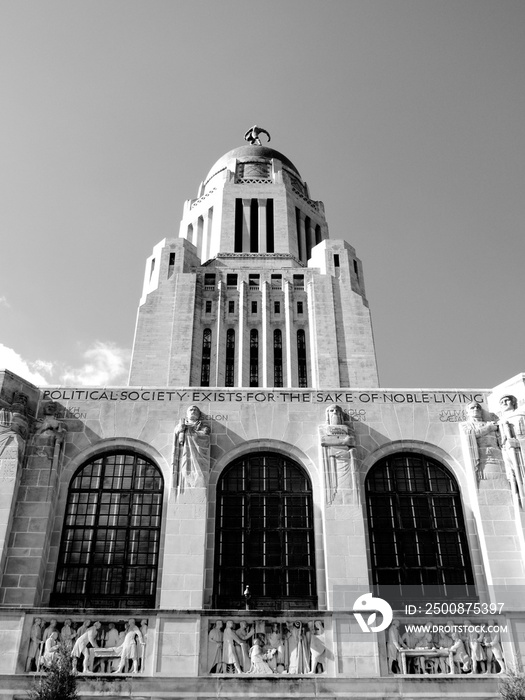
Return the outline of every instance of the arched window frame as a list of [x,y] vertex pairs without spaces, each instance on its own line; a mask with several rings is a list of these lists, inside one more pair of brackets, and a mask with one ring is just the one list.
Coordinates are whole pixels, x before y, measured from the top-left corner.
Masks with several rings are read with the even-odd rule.
[[475,600],[476,596],[473,571],[459,485],[453,474],[440,461],[418,452],[395,452],[377,461],[366,475],[365,488],[372,581],[376,594],[398,608],[413,602],[441,600]]
[[[244,607],[243,590],[249,584],[253,597],[252,604],[258,608],[293,609],[317,609],[317,583],[316,579],[312,484],[306,471],[294,460],[278,452],[251,452],[236,459],[228,465],[219,477],[216,489],[215,544],[214,567],[213,607],[233,609]],[[264,556],[274,556],[276,540],[280,543],[278,549],[282,561],[267,561],[271,580],[265,578]],[[278,593],[270,588],[276,583],[272,576],[280,578]],[[282,468],[276,481],[274,465],[279,463]],[[278,517],[272,510],[280,498]],[[270,549],[265,553],[266,544]]]
[[133,449],[117,448],[94,454],[77,469],[70,481],[67,493],[55,582],[50,604],[54,607],[89,607],[154,608],[158,582],[164,490],[164,480],[160,468],[148,457]]

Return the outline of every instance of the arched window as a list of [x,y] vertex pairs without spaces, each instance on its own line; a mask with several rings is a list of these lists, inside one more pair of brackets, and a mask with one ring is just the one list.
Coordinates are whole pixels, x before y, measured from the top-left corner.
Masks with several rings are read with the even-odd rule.
[[234,386],[234,374],[235,352],[235,331],[232,329],[228,329],[226,335],[226,355],[225,378],[225,386],[230,387]]
[[280,329],[276,329],[274,332],[274,387],[283,387],[283,373],[282,350],[282,333]]
[[299,387],[304,388],[308,386],[307,379],[307,371],[306,348],[305,330],[301,329],[297,331],[297,342],[298,364],[298,383]]
[[366,480],[366,493],[373,582],[377,594],[398,606],[416,600],[466,599],[475,597],[474,582],[458,484],[448,470],[437,461],[417,453],[396,453],[381,460],[371,469]]
[[236,460],[222,475],[217,490],[216,540],[215,553],[214,604],[216,608],[238,609],[245,606],[242,593],[246,585],[250,586],[254,608],[317,608],[315,572],[312,492],[310,481],[300,466],[293,461],[276,453],[254,453]]
[[255,328],[250,331],[250,367],[249,365],[250,373],[250,387],[257,387],[259,384],[259,369],[258,332]]
[[55,586],[51,602],[53,606],[76,607],[99,607],[154,608],[157,582],[163,491],[163,480],[160,470],[146,458],[130,452],[115,452],[94,458],[80,468],[72,479],[68,494]]
[[204,329],[203,334],[202,354],[201,377],[201,386],[209,386],[210,380],[210,370],[211,348],[211,340],[212,336],[211,329]]

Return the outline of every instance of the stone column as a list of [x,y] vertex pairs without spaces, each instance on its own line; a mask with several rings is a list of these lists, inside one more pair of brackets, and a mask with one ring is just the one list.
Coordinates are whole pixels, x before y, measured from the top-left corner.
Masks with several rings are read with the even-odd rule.
[[272,332],[270,322],[271,309],[270,307],[271,301],[269,292],[270,288],[270,284],[266,281],[261,281],[261,296],[261,337],[260,341],[261,355],[260,367],[261,371],[261,378],[260,387],[267,387],[273,384],[273,361],[271,353],[272,343]]
[[[239,321],[236,336],[235,371],[236,380],[234,383],[235,386],[248,386],[249,371],[249,367],[248,363],[244,361],[245,349],[249,346],[247,323],[248,304],[247,283],[243,279],[239,284]],[[248,346],[246,344],[248,341]]]
[[227,324],[225,322],[225,316],[227,311],[226,306],[225,281],[219,278],[218,285],[218,303],[215,330],[215,344],[212,337],[212,347],[215,346],[215,357],[214,370],[210,378],[210,386],[224,386],[225,357],[226,335]]
[[292,338],[293,332],[293,311],[292,286],[288,280],[283,280],[284,290],[284,303],[285,325],[285,337],[283,340],[285,344],[285,355],[283,361],[285,375],[283,385],[289,387],[293,387],[294,373],[293,369],[295,365],[292,359],[292,349],[296,350],[297,344],[296,339]]

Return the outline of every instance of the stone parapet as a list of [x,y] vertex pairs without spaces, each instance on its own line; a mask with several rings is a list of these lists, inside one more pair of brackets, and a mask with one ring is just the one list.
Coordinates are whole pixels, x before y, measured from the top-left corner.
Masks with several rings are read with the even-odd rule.
[[[46,640],[57,631],[57,642],[71,649],[79,675],[149,677],[153,678],[242,677],[255,679],[260,676],[285,679],[308,677],[327,679],[408,678],[423,676],[438,683],[452,678],[474,679],[523,668],[525,614],[512,612],[502,615],[436,617],[396,615],[389,629],[376,633],[362,631],[353,612],[301,611],[268,612],[255,610],[237,611],[99,610],[5,609],[0,611],[0,675],[31,674],[45,670]],[[90,630],[89,647],[78,641]]]

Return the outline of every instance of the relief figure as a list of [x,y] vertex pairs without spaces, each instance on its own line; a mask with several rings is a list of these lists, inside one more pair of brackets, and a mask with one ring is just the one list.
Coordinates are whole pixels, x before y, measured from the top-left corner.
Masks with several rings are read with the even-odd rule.
[[469,420],[460,424],[462,430],[466,438],[469,457],[476,476],[477,483],[486,478],[489,470],[493,474],[497,474],[502,464],[502,455],[500,441],[500,435],[497,423],[492,420],[485,420],[483,410],[480,404],[472,401],[467,408]]
[[325,484],[326,502],[330,506],[333,502],[342,503],[344,499],[343,493],[351,493],[353,502],[358,504],[359,496],[356,470],[355,443],[355,438],[353,426],[344,423],[344,413],[339,405],[331,405],[326,410],[326,424],[319,426]]
[[210,428],[203,423],[200,410],[197,405],[192,405],[187,409],[186,417],[180,420],[175,429],[174,475],[178,492],[183,492],[189,488],[206,486],[209,472],[210,454]]
[[514,491],[518,496],[521,507],[525,507],[525,464],[524,459],[525,437],[525,415],[518,410],[516,397],[512,395],[506,395],[501,398],[499,403],[503,411],[499,423],[503,456],[507,477]]

